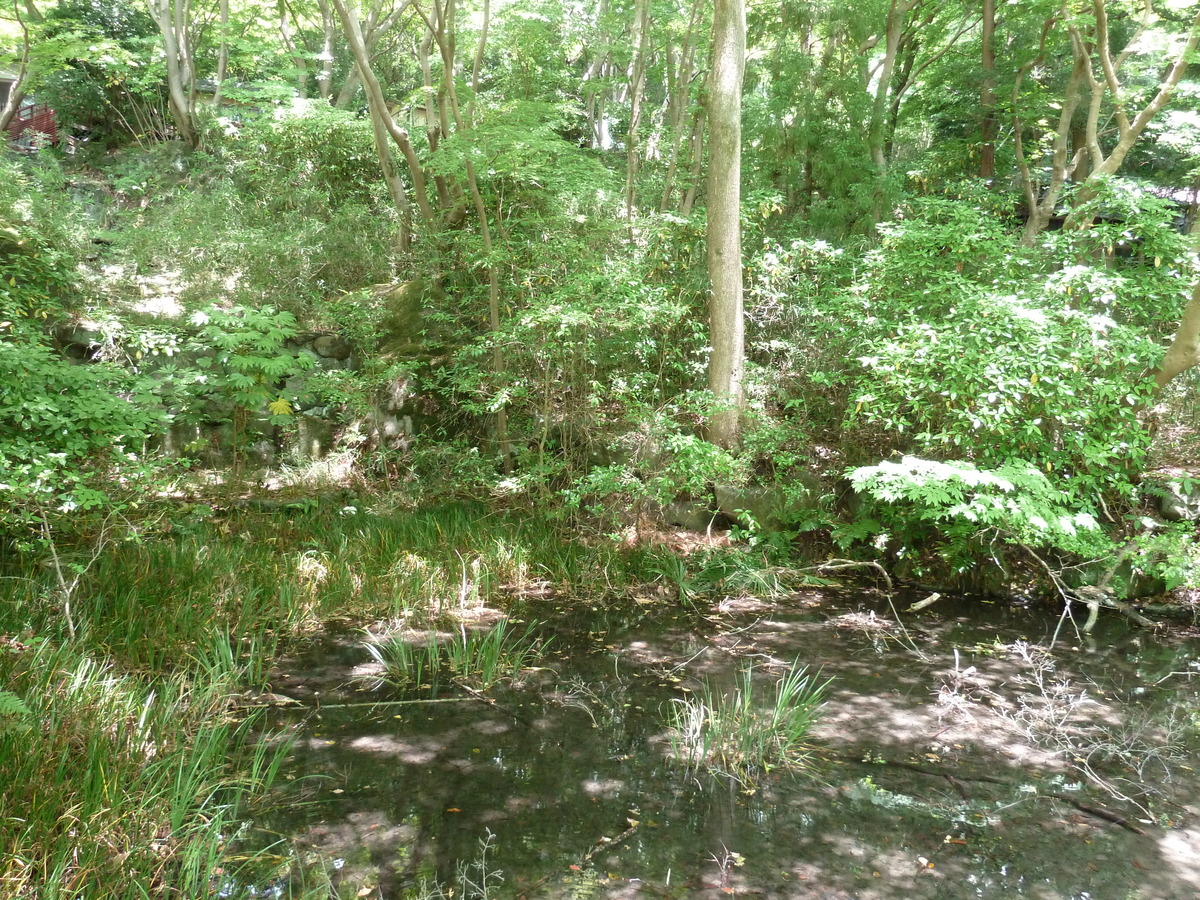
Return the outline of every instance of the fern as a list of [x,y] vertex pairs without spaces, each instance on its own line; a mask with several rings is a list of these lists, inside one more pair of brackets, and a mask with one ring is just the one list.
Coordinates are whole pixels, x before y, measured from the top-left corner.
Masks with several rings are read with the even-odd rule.
[[0,720],[11,718],[24,718],[32,716],[32,712],[19,696],[7,690],[0,690]]

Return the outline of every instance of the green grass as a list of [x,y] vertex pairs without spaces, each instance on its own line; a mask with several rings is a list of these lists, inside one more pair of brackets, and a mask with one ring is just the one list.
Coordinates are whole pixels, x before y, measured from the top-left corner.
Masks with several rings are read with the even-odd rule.
[[520,632],[511,628],[509,619],[504,619],[483,633],[461,626],[458,631],[441,641],[435,632],[430,632],[421,640],[408,635],[396,635],[377,643],[367,643],[366,647],[373,657],[386,668],[385,680],[398,686],[429,688],[436,695],[443,676],[463,686],[486,690],[503,680],[514,680],[521,671],[532,666],[543,653],[548,642],[535,637],[533,622]]
[[[384,516],[324,509],[197,515],[195,508],[166,515],[172,527],[140,541],[57,547],[76,584],[67,597],[53,571],[34,559],[6,556],[0,596],[0,898],[112,900],[207,896],[215,889],[214,872],[235,870],[224,843],[238,830],[241,810],[269,785],[279,755],[273,744],[253,737],[250,722],[231,713],[233,695],[265,685],[272,665],[284,649],[333,618],[357,621],[400,620],[431,625],[451,609],[486,604],[503,607],[527,583],[549,581],[568,594],[598,582],[619,595],[634,576],[637,563],[616,547],[571,545],[553,521],[494,513],[481,506],[451,504],[435,510],[407,510]],[[436,651],[438,671],[472,686],[487,687],[527,666],[539,649],[532,636],[505,623],[484,634],[463,630]],[[63,614],[69,601],[74,634]]]
[[5,717],[0,734],[0,840],[0,896],[20,899],[206,897],[223,862],[224,845],[247,801],[272,781],[282,750],[266,741],[249,750],[253,721],[228,716],[227,684],[218,672],[214,680],[194,680],[179,675],[155,680],[124,672],[77,650],[46,645],[0,651],[0,682],[27,707],[23,713]]
[[[403,621],[419,631],[431,629],[454,610],[484,605],[505,610],[525,587],[552,583],[559,598],[585,597],[589,606],[620,599],[654,578],[654,555],[606,541],[585,542],[566,534],[558,521],[464,503],[432,509],[343,515],[328,507],[210,515],[202,506],[168,511],[153,520],[171,526],[139,540],[57,548],[75,583],[70,593],[39,560],[6,554],[0,580],[0,898],[112,900],[207,896],[217,869],[234,870],[224,843],[238,830],[241,810],[269,785],[278,756],[273,744],[251,735],[251,723],[231,713],[231,698],[251,688],[263,688],[280,653],[329,621]],[[542,651],[529,626],[520,631],[507,621],[483,633],[463,628],[436,646],[390,641],[391,671],[417,685],[441,676],[483,690],[531,665]],[[69,601],[73,630],[63,615]]]
[[753,667],[747,666],[737,674],[733,688],[720,692],[709,683],[697,694],[675,701],[668,717],[671,730],[672,756],[692,770],[702,769],[750,781],[776,768],[803,769],[808,764],[811,750],[806,738],[818,716],[829,682],[820,680],[805,667],[794,665],[769,688],[755,682]]

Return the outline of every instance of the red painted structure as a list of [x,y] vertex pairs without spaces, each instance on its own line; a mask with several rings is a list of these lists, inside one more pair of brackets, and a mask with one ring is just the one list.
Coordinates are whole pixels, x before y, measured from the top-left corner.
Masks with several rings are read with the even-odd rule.
[[36,134],[44,135],[52,145],[59,143],[59,135],[54,111],[45,103],[23,107],[15,114],[8,127],[8,140],[13,143],[24,145]]

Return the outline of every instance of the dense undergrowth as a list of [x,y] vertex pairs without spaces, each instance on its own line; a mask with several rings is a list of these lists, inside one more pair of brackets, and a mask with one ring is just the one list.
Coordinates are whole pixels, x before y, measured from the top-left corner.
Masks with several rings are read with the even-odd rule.
[[[372,171],[369,128],[336,109],[280,121],[248,119],[192,153],[173,144],[67,161],[49,152],[0,164],[0,517],[0,777],[7,786],[0,801],[4,891],[19,898],[202,896],[232,864],[223,854],[244,810],[269,782],[282,745],[248,741],[256,720],[237,708],[237,696],[266,687],[271,665],[292,642],[334,618],[430,625],[442,616],[545,589],[602,603],[651,585],[656,598],[694,606],[738,590],[768,597],[803,581],[810,558],[833,551],[855,563],[938,584],[987,567],[981,587],[1066,598],[1089,584],[1121,596],[1152,578],[1157,589],[1195,584],[1198,552],[1191,525],[1168,526],[1152,516],[1153,396],[1148,378],[1196,272],[1195,254],[1170,224],[1173,210],[1133,185],[1113,184],[1097,227],[1022,245],[1009,201],[975,184],[911,185],[870,241],[788,218],[768,191],[746,203],[748,384],[743,443],[730,451],[702,439],[714,405],[701,387],[708,350],[702,219],[654,214],[622,222],[613,172],[554,133],[548,111],[524,108],[539,154],[504,156],[483,190],[504,209],[490,256],[470,224],[396,251],[392,215]],[[250,434],[276,444],[296,429],[299,403],[317,404],[338,428],[339,504],[297,486],[265,514],[244,511],[269,482],[241,469]],[[687,758],[745,774],[740,726],[755,723],[748,682],[736,699],[711,695],[677,730],[695,737]],[[165,427],[201,423],[229,428],[240,470],[215,493],[187,471],[199,462],[158,453]],[[731,547],[685,554],[648,542],[681,503],[729,530]],[[352,344],[357,366],[308,378],[292,342],[306,330],[333,331]],[[374,403],[399,391],[419,397],[428,422],[411,440],[390,443],[369,427]],[[803,756],[802,734],[816,698],[807,682],[793,742],[750,736],[775,763]],[[65,359],[60,334],[83,322],[93,336],[86,361]],[[503,273],[499,321],[488,323],[489,270]],[[1167,393],[1155,416],[1177,416],[1182,394]],[[735,739],[701,732],[723,718]]]

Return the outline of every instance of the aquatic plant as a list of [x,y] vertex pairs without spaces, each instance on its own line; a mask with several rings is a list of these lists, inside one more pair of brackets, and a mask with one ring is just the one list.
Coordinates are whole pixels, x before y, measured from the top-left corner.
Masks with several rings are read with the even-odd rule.
[[502,870],[494,868],[489,856],[495,849],[495,835],[488,829],[485,836],[479,840],[479,856],[471,861],[460,861],[457,866],[457,873],[453,883],[448,885],[422,880],[416,888],[405,893],[405,900],[449,900],[453,898],[464,900],[493,900],[504,881]]
[[520,671],[529,667],[544,651],[549,640],[535,637],[535,623],[527,624],[525,630],[519,633],[510,628],[510,620],[503,619],[485,633],[462,627],[448,639],[440,641],[435,633],[429,633],[422,642],[400,634],[379,642],[366,645],[373,658],[386,668],[385,680],[401,686],[429,687],[436,692],[443,673],[461,685],[486,690],[502,680],[515,678]]
[[247,718],[237,723],[227,716],[227,694],[223,687],[178,676],[154,680],[124,672],[73,647],[15,646],[10,641],[0,653],[0,682],[21,705],[0,733],[0,846],[5,857],[4,896],[50,899],[84,897],[99,900],[130,897],[207,896],[215,875],[228,865],[224,848],[245,803],[273,781],[283,750],[267,739],[243,755],[255,723]]
[[823,703],[829,680],[821,681],[804,666],[794,665],[774,683],[773,691],[764,698],[762,688],[755,683],[753,666],[746,666],[737,675],[733,689],[721,691],[708,682],[698,694],[675,700],[669,714],[672,756],[690,769],[706,769],[712,772],[750,780],[775,768],[803,769],[811,755],[807,737]]

